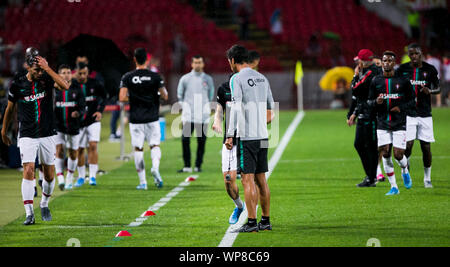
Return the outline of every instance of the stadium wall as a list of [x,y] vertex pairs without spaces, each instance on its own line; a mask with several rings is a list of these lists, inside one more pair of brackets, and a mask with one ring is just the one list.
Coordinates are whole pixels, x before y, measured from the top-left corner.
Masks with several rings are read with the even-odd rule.
[[[291,72],[268,72],[263,74],[269,79],[271,86],[273,95],[275,101],[280,103],[280,108],[284,110],[297,109],[297,89],[294,83],[294,71]],[[303,81],[304,89],[304,105],[305,109],[327,109],[333,99],[333,93],[328,91],[322,91],[318,84],[325,71],[305,71]],[[169,96],[170,96],[169,102],[173,103],[177,102],[177,90],[178,82],[182,75],[178,74],[173,74],[169,76],[168,83]],[[215,74],[210,74],[213,78],[215,84],[216,92],[217,94],[217,88],[224,82],[229,81],[229,73],[213,73]]]

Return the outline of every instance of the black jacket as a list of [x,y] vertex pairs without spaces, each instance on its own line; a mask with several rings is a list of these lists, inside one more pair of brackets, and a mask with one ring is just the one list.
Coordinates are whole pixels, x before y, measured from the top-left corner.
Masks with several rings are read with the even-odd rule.
[[378,67],[374,64],[362,70],[359,75],[355,75],[352,81],[351,87],[352,91],[352,103],[348,114],[348,118],[353,114],[355,114],[359,120],[375,120],[376,116],[372,109],[368,106],[367,101],[369,99],[370,87],[372,81],[374,77],[382,73],[382,69]]

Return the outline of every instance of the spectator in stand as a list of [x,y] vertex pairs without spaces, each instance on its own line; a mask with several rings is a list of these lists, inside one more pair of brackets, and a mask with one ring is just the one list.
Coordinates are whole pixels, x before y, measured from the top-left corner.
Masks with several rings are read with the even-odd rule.
[[329,50],[330,61],[331,67],[342,66],[346,66],[345,58],[344,57],[342,53],[341,41],[340,40],[332,40]]
[[185,67],[185,55],[188,49],[183,39],[183,35],[179,33],[176,33],[173,40],[171,43],[172,49],[172,68],[174,72],[179,73],[183,72]]
[[249,38],[249,34],[250,14],[251,16],[250,11],[247,4],[244,2],[242,2],[239,8],[238,14],[240,26],[240,36],[241,40],[246,40]]
[[[442,76],[442,65],[440,59],[434,56],[432,56],[436,54],[435,52],[431,53],[427,53],[425,61],[435,67],[438,73],[438,78],[441,78]],[[436,97],[436,105],[437,107],[441,107],[442,105],[442,101],[441,94],[437,94]]]
[[305,59],[305,66],[310,67],[317,67],[318,65],[318,59],[322,51],[322,48],[320,44],[319,39],[320,34],[317,32],[313,34],[312,34],[308,42],[308,45],[306,49],[304,57]]
[[271,33],[275,39],[275,40],[279,42],[282,34],[283,32],[282,11],[281,9],[280,9],[276,9],[273,13],[270,19],[271,27]]
[[420,25],[421,21],[420,14],[419,12],[414,10],[411,7],[408,11],[408,15],[407,16],[408,20],[411,30],[412,35],[411,37],[416,40],[420,40],[421,34],[420,29]]
[[231,0],[231,6],[233,21],[234,23],[238,23],[238,12],[241,5],[243,1],[244,0]]

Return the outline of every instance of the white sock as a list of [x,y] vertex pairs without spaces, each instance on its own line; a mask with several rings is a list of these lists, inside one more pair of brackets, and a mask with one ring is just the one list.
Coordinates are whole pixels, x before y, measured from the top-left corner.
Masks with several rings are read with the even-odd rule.
[[55,168],[56,174],[59,178],[59,176],[64,176],[64,159],[56,158],[55,161]]
[[428,168],[424,168],[424,181],[427,182],[431,182],[431,166]]
[[85,165],[81,166],[78,166],[77,168],[78,172],[78,176],[79,178],[83,178],[84,179],[86,175],[86,169]]
[[396,181],[394,169],[394,165],[392,161],[392,158],[384,158],[383,156],[383,163],[385,172],[391,185],[391,188],[395,187],[398,188]]
[[29,216],[33,214],[33,208],[34,188],[34,184],[32,180],[29,180],[23,179],[21,188],[23,201],[24,203],[24,207],[26,212],[26,216]]
[[98,169],[98,164],[89,164],[89,177],[91,178],[93,178],[91,177],[96,178],[96,176]]
[[161,151],[160,147],[155,147],[151,149],[151,150],[152,168],[157,171],[159,171],[160,162],[161,158]]
[[379,164],[378,163],[377,170],[377,177],[381,175],[382,175],[381,165]]
[[408,173],[408,161],[406,157],[407,156],[403,156],[402,160],[398,161],[399,160],[396,160],[399,165],[402,169],[402,174]]
[[73,181],[74,173],[77,166],[78,160],[78,159],[73,160],[69,158],[68,161],[68,170],[66,178],[67,181],[69,181],[70,185]]
[[42,185],[42,197],[40,205],[41,208],[46,207],[48,207],[48,203],[53,192],[55,184],[55,180],[53,179],[51,183],[44,179]]
[[39,179],[41,182],[44,178],[44,174],[43,171],[39,169]]
[[139,151],[135,151],[134,154],[135,164],[136,170],[137,170],[140,182],[140,184],[147,184],[146,178],[145,167],[144,156],[144,152]]
[[239,196],[238,197],[236,200],[233,200],[237,208],[238,207],[240,209],[244,208],[243,207],[243,203]]

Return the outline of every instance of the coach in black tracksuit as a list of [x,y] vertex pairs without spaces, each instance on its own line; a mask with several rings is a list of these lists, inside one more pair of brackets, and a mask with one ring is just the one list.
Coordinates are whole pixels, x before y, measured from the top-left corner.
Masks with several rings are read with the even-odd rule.
[[366,175],[362,183],[356,185],[359,187],[374,187],[376,183],[376,178],[378,162],[378,152],[377,135],[376,131],[377,127],[376,116],[367,103],[371,82],[375,76],[381,73],[381,68],[377,67],[372,61],[373,54],[370,50],[364,49],[359,52],[357,59],[359,60],[357,69],[351,85],[353,100],[347,117],[349,126],[355,124],[355,119],[357,119],[355,140],[354,145],[359,155],[365,171]]

